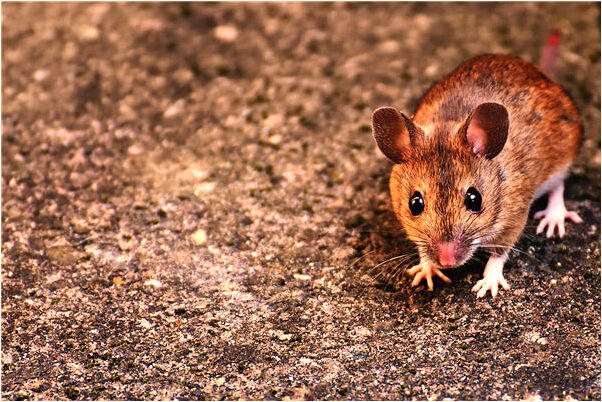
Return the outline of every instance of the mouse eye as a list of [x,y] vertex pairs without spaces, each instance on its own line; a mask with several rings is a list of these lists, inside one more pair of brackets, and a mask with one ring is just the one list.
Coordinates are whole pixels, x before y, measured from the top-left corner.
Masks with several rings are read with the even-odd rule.
[[470,187],[466,192],[465,203],[466,208],[471,211],[476,212],[480,211],[482,202],[482,198],[480,194],[474,187]]
[[409,207],[412,214],[412,215],[416,216],[422,213],[424,209],[424,201],[421,194],[419,192],[415,192],[411,197],[409,201]]

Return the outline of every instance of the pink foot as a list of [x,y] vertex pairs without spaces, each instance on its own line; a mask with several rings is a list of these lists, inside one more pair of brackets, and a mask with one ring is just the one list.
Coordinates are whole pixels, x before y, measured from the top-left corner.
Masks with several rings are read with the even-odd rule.
[[477,292],[477,298],[484,297],[489,289],[494,299],[498,292],[498,286],[500,285],[507,291],[510,287],[504,278],[502,272],[504,263],[507,257],[507,253],[501,256],[492,255],[488,261],[483,274],[484,277],[475,284],[472,289],[473,292]]
[[422,279],[426,279],[427,283],[427,287],[429,291],[433,291],[433,274],[437,275],[440,278],[447,283],[451,283],[451,280],[447,276],[442,273],[440,269],[435,266],[430,262],[423,259],[422,258],[420,264],[411,268],[406,272],[410,275],[414,275],[414,278],[412,282],[413,287],[417,286],[421,281]]
[[551,191],[549,195],[548,204],[545,210],[537,212],[534,216],[535,219],[541,219],[536,231],[537,234],[541,234],[547,225],[546,237],[551,238],[554,234],[554,230],[557,226],[559,237],[563,237],[565,233],[565,228],[564,223],[565,219],[569,219],[576,223],[584,222],[582,220],[575,211],[569,211],[566,209],[563,197],[563,191],[564,187],[563,183],[561,183]]

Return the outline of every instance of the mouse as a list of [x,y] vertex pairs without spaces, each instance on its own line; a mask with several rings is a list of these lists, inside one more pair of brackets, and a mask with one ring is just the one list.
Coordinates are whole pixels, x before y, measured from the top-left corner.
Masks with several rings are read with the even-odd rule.
[[477,250],[487,251],[488,256],[482,276],[471,289],[479,299],[489,293],[495,298],[500,287],[507,290],[511,287],[502,272],[510,252],[524,231],[532,202],[541,196],[548,194],[547,207],[533,216],[540,220],[535,233],[552,237],[557,232],[561,238],[566,234],[565,220],[582,223],[577,212],[567,210],[564,200],[564,182],[572,162],[580,148],[583,135],[583,125],[577,108],[567,93],[534,64],[513,56],[485,54],[467,60],[430,88],[421,100],[413,116],[408,116],[394,107],[381,107],[372,112],[372,133],[379,149],[393,164],[389,180],[389,187],[392,209],[408,238],[416,245],[420,262],[406,271],[413,278],[412,287],[425,280],[429,291],[433,291],[433,278],[437,277],[447,283],[451,281],[444,271],[464,264],[472,258]]

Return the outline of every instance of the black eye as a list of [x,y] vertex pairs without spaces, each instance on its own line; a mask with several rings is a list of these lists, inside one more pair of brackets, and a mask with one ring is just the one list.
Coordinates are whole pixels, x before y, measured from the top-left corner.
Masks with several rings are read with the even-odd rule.
[[482,199],[480,194],[475,188],[471,187],[466,191],[465,204],[466,208],[471,211],[477,212],[481,210]]
[[421,194],[419,192],[415,192],[411,197],[409,201],[409,207],[412,214],[412,215],[416,216],[422,213],[424,209],[424,201]]

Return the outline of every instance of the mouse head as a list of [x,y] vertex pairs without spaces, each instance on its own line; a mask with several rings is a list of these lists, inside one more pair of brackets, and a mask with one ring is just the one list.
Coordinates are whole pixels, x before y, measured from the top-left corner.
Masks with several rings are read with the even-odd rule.
[[395,164],[390,177],[390,189],[394,211],[409,237],[417,246],[421,256],[444,268],[459,266],[467,261],[479,246],[486,249],[494,246],[486,242],[495,234],[499,215],[504,175],[496,156],[502,151],[507,139],[509,123],[508,114],[504,106],[496,103],[483,103],[475,108],[462,122],[446,122],[436,125],[421,127],[396,109],[388,107],[377,109],[372,116],[372,128],[375,139],[381,151]]

